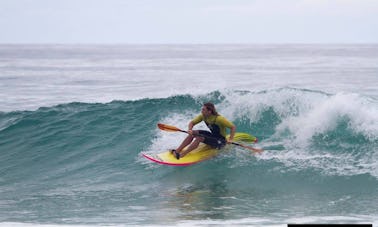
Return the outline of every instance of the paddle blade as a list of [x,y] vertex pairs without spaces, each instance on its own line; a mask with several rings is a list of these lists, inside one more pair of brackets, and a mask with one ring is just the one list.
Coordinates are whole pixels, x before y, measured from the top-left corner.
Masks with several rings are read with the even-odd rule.
[[166,131],[174,132],[178,131],[182,131],[182,130],[174,126],[164,124],[160,123],[157,124],[157,125],[159,129]]

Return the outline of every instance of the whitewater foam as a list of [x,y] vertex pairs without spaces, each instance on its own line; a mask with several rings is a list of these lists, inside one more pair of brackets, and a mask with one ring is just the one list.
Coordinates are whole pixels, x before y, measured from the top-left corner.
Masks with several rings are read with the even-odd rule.
[[356,133],[361,133],[369,140],[374,141],[378,139],[378,114],[377,103],[369,102],[365,97],[365,99],[356,94],[352,94],[338,93],[339,94],[324,97],[323,100],[315,102],[308,102],[312,104],[311,108],[301,111],[300,116],[293,116],[282,122],[277,128],[278,133],[289,129],[295,136],[296,141],[300,143],[308,142],[314,135],[323,133],[335,129],[341,119],[345,119],[348,120],[348,127]]

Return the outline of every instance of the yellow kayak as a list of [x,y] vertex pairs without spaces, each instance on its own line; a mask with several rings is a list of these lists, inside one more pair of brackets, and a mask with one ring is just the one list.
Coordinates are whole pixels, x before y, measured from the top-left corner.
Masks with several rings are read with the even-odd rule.
[[[213,148],[205,144],[201,143],[197,148],[178,160],[176,158],[170,151],[166,151],[161,153],[153,154],[141,154],[146,158],[154,162],[165,165],[178,166],[186,166],[198,163],[199,162],[207,160],[219,154],[224,149],[217,149]],[[250,142],[257,143],[257,138],[247,133],[235,133],[234,141],[239,142]]]

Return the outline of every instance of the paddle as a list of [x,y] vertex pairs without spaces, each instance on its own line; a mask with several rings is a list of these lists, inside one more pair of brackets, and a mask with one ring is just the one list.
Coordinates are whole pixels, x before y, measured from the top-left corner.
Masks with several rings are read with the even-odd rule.
[[[158,123],[158,128],[165,131],[174,132],[180,132],[189,133],[188,131],[182,130],[174,126],[164,124],[160,123]],[[248,146],[234,142],[231,142],[231,144],[245,148],[257,153],[259,153],[263,152],[263,149],[259,149]],[[207,137],[204,135],[198,135],[200,136]]]

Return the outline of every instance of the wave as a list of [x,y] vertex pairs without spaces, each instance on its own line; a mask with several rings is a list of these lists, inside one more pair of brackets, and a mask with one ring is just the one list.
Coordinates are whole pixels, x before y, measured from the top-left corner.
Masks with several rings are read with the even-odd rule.
[[[0,114],[0,169],[1,175],[0,184],[16,184],[23,181],[44,180],[53,184],[64,179],[71,182],[90,183],[107,182],[119,176],[138,181],[146,168],[162,168],[140,158],[140,152],[157,152],[175,146],[186,135],[162,132],[156,128],[157,121],[185,128],[189,120],[198,113],[203,102],[210,101],[215,103],[220,113],[234,122],[240,131],[251,133],[259,138],[260,143],[256,145],[267,150],[262,156],[252,156],[236,146],[230,149],[234,152],[229,152],[212,161],[201,164],[198,168],[209,165],[216,169],[219,164],[229,170],[237,172],[244,171],[260,173],[264,176],[278,177],[302,174],[310,174],[319,178],[337,176],[356,176],[378,178],[378,125],[377,100],[355,94],[346,93],[330,94],[318,91],[286,87],[278,89],[257,92],[247,91],[217,91],[201,96],[181,95],[158,99],[144,99],[133,101],[115,101],[103,104],[71,103],[41,108],[35,111],[19,111]],[[95,181],[88,176],[97,176]]]
[[[230,215],[237,219],[245,215],[255,217],[247,223],[259,217],[268,218],[268,222],[283,223],[281,210],[288,210],[284,217],[296,217],[303,212],[303,203],[307,204],[305,216],[324,216],[324,206],[335,216],[346,217],[373,214],[377,210],[378,162],[377,101],[368,97],[347,93],[329,94],[317,91],[293,88],[281,88],[257,92],[249,91],[217,91],[201,96],[182,95],[156,99],[144,99],[133,101],[115,101],[108,103],[70,103],[28,111],[0,113],[0,188],[2,223],[74,224],[89,225],[102,223],[135,225],[155,223],[157,219],[174,224],[187,219],[186,211],[192,224],[197,220],[218,219]],[[158,165],[141,157],[141,152],[158,152],[175,146],[185,137],[185,133],[169,133],[158,130],[155,123],[160,122],[186,128],[189,120],[197,114],[205,101],[213,101],[220,113],[234,122],[239,131],[250,133],[258,137],[260,142],[253,145],[266,149],[262,155],[253,155],[239,147],[228,147],[222,154],[211,160],[188,167],[177,168]],[[369,216],[369,220],[376,220],[375,216]],[[197,128],[206,128],[201,123]],[[172,209],[181,211],[173,214]],[[190,212],[185,204],[190,204]]]

